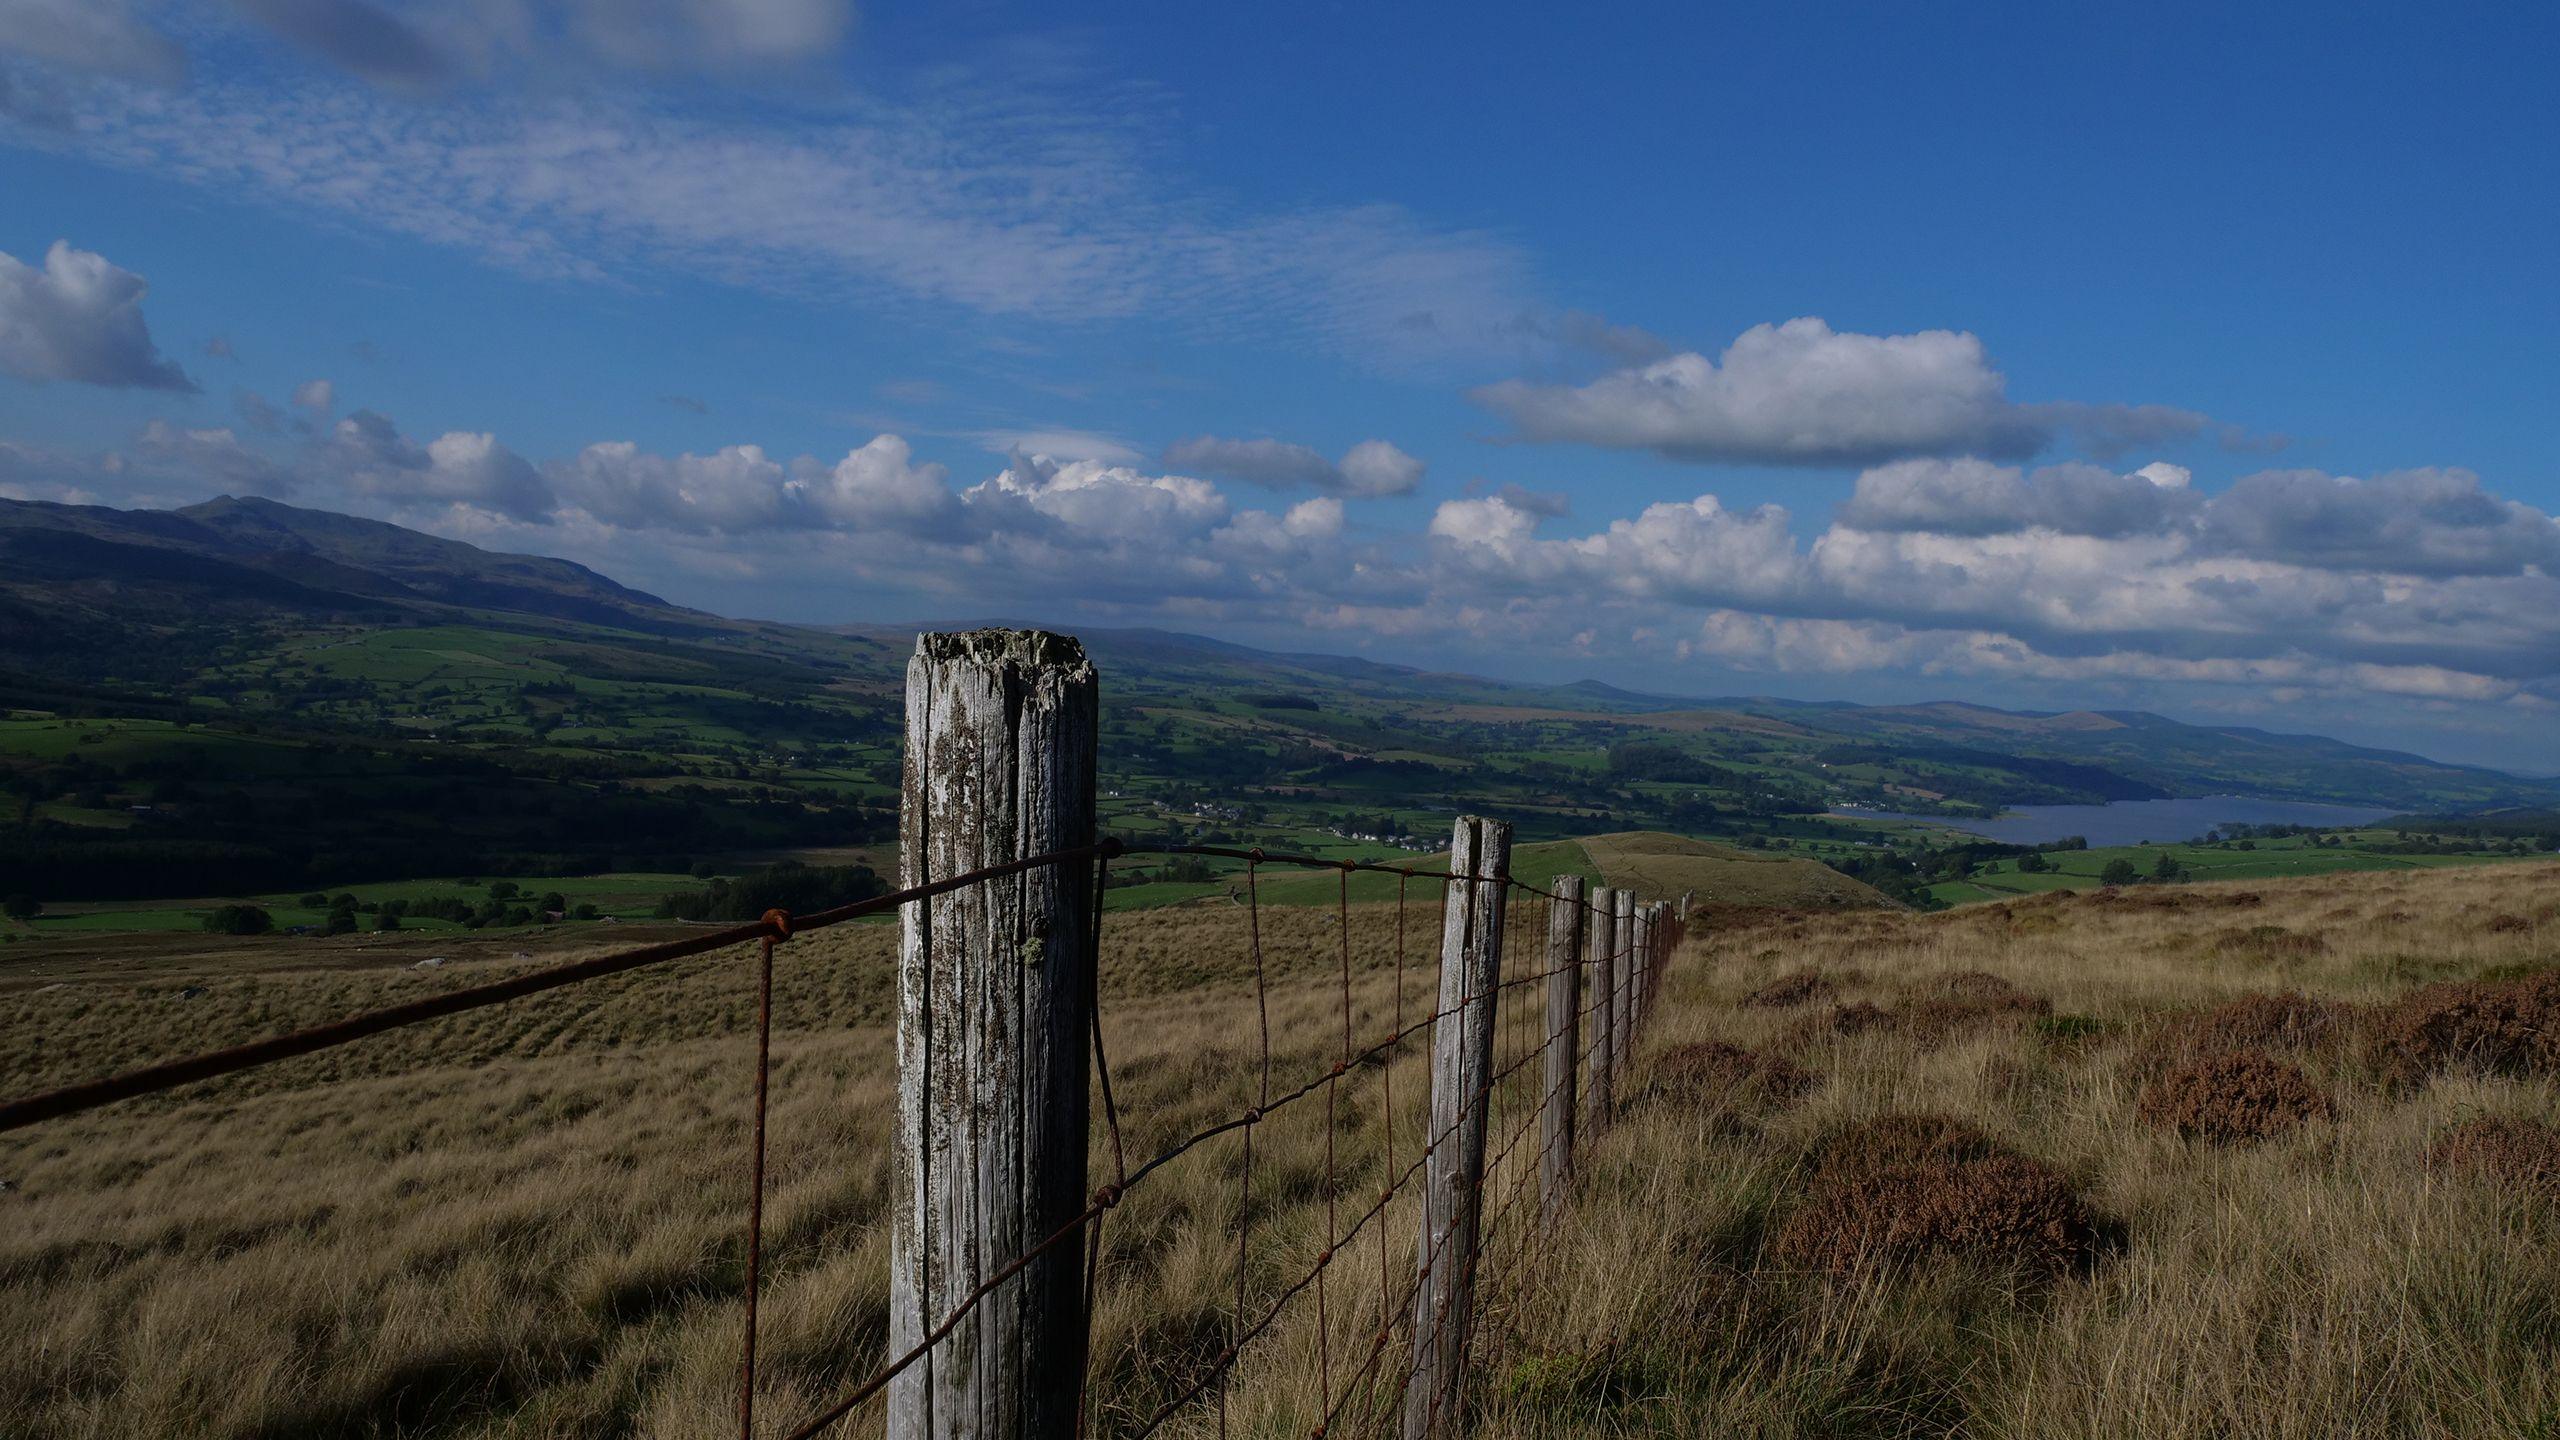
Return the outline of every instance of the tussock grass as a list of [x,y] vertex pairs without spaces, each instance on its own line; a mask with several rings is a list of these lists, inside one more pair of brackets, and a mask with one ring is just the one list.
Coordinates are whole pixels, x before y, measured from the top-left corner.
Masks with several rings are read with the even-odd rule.
[[[2543,1183],[2559,1083],[2531,1045],[2488,1044],[2538,1004],[2560,867],[2520,866],[2036,898],[1931,916],[1875,912],[1770,918],[1697,937],[1674,971],[1620,1118],[1582,1159],[1576,1202],[1546,1234],[1535,1230],[1534,1144],[1504,1149],[1537,1100],[1531,1062],[1499,1094],[1473,1423],[1484,1436],[2483,1437],[2552,1434],[2560,1416],[2560,1199]],[[687,961],[0,1140],[0,1435],[710,1436],[731,1433],[752,996],[744,953]],[[778,974],[761,1413],[779,1427],[876,1365],[884,1342],[891,930],[850,926],[786,946]],[[1411,1200],[1344,1240],[1387,1176],[1420,1154],[1421,1041],[1258,1126],[1241,1311],[1256,1316],[1332,1240],[1340,1258],[1240,1365],[1224,1396],[1230,1433],[1304,1435],[1359,1366],[1414,1264]],[[1104,988],[1107,1044],[1132,1161],[1259,1100],[1262,1050],[1245,913],[1212,906],[1111,916]],[[1204,1375],[1238,1312],[1241,1137],[1222,1137],[1136,1189],[1105,1226],[1093,1362],[1097,1433],[1122,1433]],[[0,1064],[13,1091],[502,974],[510,962],[265,969],[237,956],[184,1001],[148,971],[0,995]],[[1431,1008],[1437,894],[1415,895],[1399,989],[1393,907],[1266,909],[1261,929],[1274,1091],[1322,1073],[1341,1055],[1346,937],[1356,1044]],[[1837,1181],[1843,1135],[1911,1114],[1945,1116],[1965,1144],[1893,1159],[1968,1193],[2017,1200],[2025,1231],[2084,1206],[2092,1242],[2067,1265],[2005,1263],[1969,1204],[1940,1208],[1963,1241],[1816,1265],[1778,1243],[1830,1182],[1859,1184],[1852,1219],[1902,1234],[1891,1174]],[[2143,1122],[2140,1097],[2166,1066],[2253,1047],[2277,1051],[2332,1100],[2332,1114],[2243,1143],[2209,1143]],[[1537,1044],[1536,987],[1508,990],[1498,1066]],[[1512,974],[1536,968],[1544,919],[1525,906],[1513,919]],[[1176,1414],[1170,1434],[1215,1433],[1206,1402]],[[1798,1004],[1742,1002],[1803,971]]]

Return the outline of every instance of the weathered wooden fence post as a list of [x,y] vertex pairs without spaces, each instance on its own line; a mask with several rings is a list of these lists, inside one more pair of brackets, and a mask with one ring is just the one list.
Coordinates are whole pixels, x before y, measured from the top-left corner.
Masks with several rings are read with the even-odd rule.
[[1613,1113],[1615,1066],[1615,1018],[1620,961],[1615,946],[1614,910],[1616,890],[1599,886],[1591,891],[1587,935],[1594,999],[1586,1090],[1588,1130],[1595,1136],[1608,1125]]
[[1632,982],[1637,970],[1637,959],[1634,949],[1634,895],[1631,890],[1619,889],[1613,893],[1612,922],[1615,949],[1619,957],[1613,1019],[1613,1093],[1631,1061],[1634,1018],[1634,1001]]
[[1540,1177],[1544,1216],[1551,1225],[1562,1212],[1574,1167],[1580,1053],[1581,965],[1584,931],[1584,881],[1578,876],[1560,877],[1549,912],[1546,1000],[1547,1037],[1544,1057]]
[[[1089,862],[1039,867],[903,906],[899,989],[899,1125],[894,1148],[888,1350],[898,1355],[921,1343],[993,1275],[1073,1221],[1086,1205],[1093,873]],[[909,887],[1095,840],[1096,674],[1076,640],[1047,632],[986,630],[920,636],[908,673],[900,872]],[[886,1431],[893,1440],[1069,1440],[1075,1432],[1088,1329],[1081,1283],[1082,1245],[1056,1244],[978,1302],[924,1358],[890,1380]]]
[[1445,911],[1437,1020],[1433,1024],[1428,1143],[1413,1326],[1412,1369],[1405,1388],[1402,1433],[1409,1440],[1460,1427],[1480,1210],[1512,826],[1505,822],[1462,816],[1455,824],[1448,871],[1454,878]]

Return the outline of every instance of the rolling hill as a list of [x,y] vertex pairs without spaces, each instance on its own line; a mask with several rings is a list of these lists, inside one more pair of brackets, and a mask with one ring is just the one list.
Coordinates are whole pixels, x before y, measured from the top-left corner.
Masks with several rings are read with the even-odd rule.
[[[0,856],[32,889],[86,898],[133,898],[136,885],[193,894],[429,875],[681,870],[701,862],[877,844],[891,831],[909,628],[856,623],[824,628],[725,618],[679,606],[562,559],[501,554],[383,523],[261,500],[224,498],[172,512],[0,501]],[[2226,793],[2369,803],[2431,813],[2560,804],[2560,785],[2317,738],[2185,723],[2140,712],[2020,713],[1954,703],[1883,706],[1648,695],[1593,682],[1539,686],[1148,629],[1081,629],[1104,676],[1104,823],[1132,837],[1228,839],[1366,858],[1433,850],[1458,808],[1511,818],[1525,843],[1640,830],[1716,839],[1739,855],[1785,850],[1851,860],[1878,838],[1826,815],[1837,804],[1963,817],[2016,806]],[[1200,881],[1164,881],[1167,900]]]

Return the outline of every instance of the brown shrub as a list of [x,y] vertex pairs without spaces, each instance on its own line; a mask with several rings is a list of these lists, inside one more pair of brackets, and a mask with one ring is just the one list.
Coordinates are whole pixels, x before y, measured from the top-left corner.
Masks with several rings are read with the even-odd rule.
[[2387,1083],[2413,1086],[2439,1071],[2470,1066],[2496,1074],[2522,1075],[2560,1068],[2560,972],[2546,971],[2518,979],[2439,983],[2425,986],[2374,1012],[2369,1028],[2372,1061]]
[[2008,1150],[1967,1124],[1937,1115],[1887,1116],[1838,1134],[1824,1147],[1805,1200],[1776,1232],[1774,1252],[1789,1263],[1835,1275],[1935,1258],[1963,1259],[2054,1273],[2088,1260],[2099,1244],[2099,1225],[2063,1176],[2046,1165]]
[[2332,1117],[2335,1109],[2328,1095],[2298,1066],[2256,1050],[2205,1057],[2167,1071],[2145,1089],[2138,1103],[2139,1114],[2146,1121],[2191,1137],[2221,1142],[2263,1138],[2287,1131],[2310,1119]]
[[1926,1112],[1897,1112],[1850,1124],[1824,1138],[1811,1153],[1815,1185],[1846,1183],[1881,1169],[1929,1163],[1960,1162],[2012,1152],[1973,1124],[1950,1116]]
[[2480,927],[2488,933],[2516,933],[2529,930],[2533,923],[2525,916],[2509,913],[2501,913],[2491,917]]
[[1933,987],[1937,993],[1924,995],[1894,1014],[1899,1029],[1923,1040],[1935,1040],[1981,1024],[2023,1020],[2052,1013],[2051,1001],[2016,987],[2000,977],[1982,972],[1964,972],[1944,977]]
[[2210,950],[2216,956],[2273,960],[2293,958],[2311,958],[2326,954],[2329,946],[2321,935],[2293,932],[2280,925],[2261,924],[2244,928],[2229,928],[2216,932],[2211,940]]
[[1946,995],[1959,998],[2004,1000],[2028,998],[2028,994],[2004,978],[1987,972],[1967,971],[1940,976],[1934,988]]
[[2347,1003],[2291,992],[2246,994],[2211,1009],[2171,1016],[2154,1029],[2134,1055],[2135,1068],[2146,1074],[2207,1056],[2246,1051],[2282,1050],[2315,1051],[2345,1035],[2353,1010]]
[[2541,1120],[2481,1118],[2455,1126],[2429,1152],[2430,1163],[2443,1168],[2472,1170],[2505,1184],[2528,1188],[2550,1197],[2560,1198],[2560,1129]]
[[1835,990],[1834,982],[1822,973],[1811,969],[1799,969],[1771,980],[1743,997],[1741,1004],[1748,1007],[1788,1007],[1828,998]]
[[1781,1108],[1797,1102],[1815,1084],[1815,1076],[1784,1058],[1721,1042],[1696,1042],[1669,1047],[1653,1063],[1652,1094],[1695,1103],[1713,1104],[1734,1100],[1759,1100]]
[[1786,1037],[1788,1043],[1801,1044],[1854,1035],[1890,1027],[1894,1019],[1889,1013],[1869,1001],[1832,1005],[1827,1011],[1804,1017],[1789,1028]]

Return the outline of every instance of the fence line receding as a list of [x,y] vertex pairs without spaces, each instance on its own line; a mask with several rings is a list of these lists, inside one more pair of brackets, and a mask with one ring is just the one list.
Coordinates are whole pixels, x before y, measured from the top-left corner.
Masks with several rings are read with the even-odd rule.
[[[757,947],[754,1075],[737,1416],[739,1434],[814,1437],[874,1408],[892,1440],[1228,1432],[1239,1366],[1289,1325],[1313,1363],[1290,1397],[1295,1428],[1310,1436],[1394,1433],[1411,1440],[1463,1430],[1490,1296],[1533,1261],[1537,1235],[1567,1213],[1578,1159],[1606,1131],[1689,910],[1565,875],[1543,890],[1511,874],[1508,822],[1459,817],[1445,872],[1252,848],[1130,845],[1095,837],[1098,678],[1075,640],[1041,631],[922,635],[909,671],[899,890],[810,915],[787,915],[545,968],[229,1048],[0,1103],[0,1133],[351,1043],[368,1036],[736,945]],[[759,1424],[757,1335],[774,945],[798,935],[893,910],[899,916],[897,1116],[890,1165],[890,1330],[884,1359],[829,1403],[774,1429]],[[1139,854],[1241,860],[1254,1065],[1246,1106],[1135,1154],[1113,1085],[1099,1001],[1103,904],[1111,861]],[[1123,1259],[1110,1215],[1185,1160],[1208,1151],[1233,1179],[1233,1291],[1202,1351],[1139,1399],[1095,1392],[1088,1349],[1095,1301]],[[1276,1073],[1262,885],[1270,868],[1336,873],[1325,1043],[1312,1071]],[[1320,1220],[1277,1215],[1268,1192],[1306,1176],[1257,1176],[1257,1136],[1300,1106],[1321,1109]],[[1393,876],[1393,974],[1354,966],[1352,879]],[[1430,1000],[1408,1003],[1408,910],[1417,903],[1439,918],[1436,973],[1411,966]],[[1350,1155],[1340,1138],[1374,1125],[1375,1142]],[[1354,1016],[1374,1007],[1387,1022],[1362,1032]],[[1354,1001],[1383,982],[1391,999]]]

